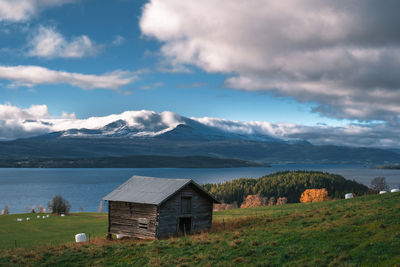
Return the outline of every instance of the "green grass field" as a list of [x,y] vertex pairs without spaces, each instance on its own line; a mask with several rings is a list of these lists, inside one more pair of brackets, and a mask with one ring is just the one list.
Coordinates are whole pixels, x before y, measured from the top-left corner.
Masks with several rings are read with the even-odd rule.
[[[41,217],[48,214],[15,214],[3,216],[0,216],[0,249],[6,249],[18,247],[31,247],[41,245],[54,245],[73,241],[75,234],[83,232],[92,237],[96,237],[105,236],[107,229],[107,214],[91,213],[77,213],[63,217],[50,215],[50,217],[44,219]],[[18,218],[23,218],[22,222],[17,221]],[[25,219],[29,217],[29,222]],[[40,215],[39,219],[36,217]]]
[[[356,198],[349,200],[339,200],[308,204],[290,204],[283,206],[266,207],[221,211],[214,214],[213,231],[190,236],[153,241],[137,241],[133,240],[111,241],[104,240],[106,225],[106,216],[97,214],[83,213],[68,217],[52,217],[46,222],[35,222],[31,225],[23,225],[28,222],[16,222],[17,215],[0,216],[2,247],[13,246],[13,238],[17,235],[26,240],[26,246],[35,246],[30,248],[9,249],[0,251],[0,265],[9,266],[56,266],[60,265],[79,266],[188,266],[192,265],[231,266],[235,265],[254,266],[400,266],[400,192]],[[85,232],[98,237],[85,244],[72,244],[74,233]],[[56,240],[62,245],[49,245],[49,240]],[[43,235],[45,231],[53,234]]]

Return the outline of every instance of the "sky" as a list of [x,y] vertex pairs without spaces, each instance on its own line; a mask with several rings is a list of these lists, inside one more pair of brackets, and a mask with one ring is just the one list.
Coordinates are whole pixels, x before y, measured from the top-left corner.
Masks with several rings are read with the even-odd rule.
[[37,133],[21,124],[25,120],[33,119],[70,120],[83,121],[92,117],[103,117],[130,111],[148,110],[160,114],[167,110],[186,117],[195,118],[206,124],[225,128],[235,125],[261,131],[280,137],[304,138],[315,144],[339,144],[391,148],[400,146],[400,18],[400,2],[393,0],[381,2],[369,0],[284,0],[280,1],[268,0],[205,0],[201,1],[157,0],[144,1],[128,0],[0,0],[0,139],[5,140],[27,136],[23,132]]

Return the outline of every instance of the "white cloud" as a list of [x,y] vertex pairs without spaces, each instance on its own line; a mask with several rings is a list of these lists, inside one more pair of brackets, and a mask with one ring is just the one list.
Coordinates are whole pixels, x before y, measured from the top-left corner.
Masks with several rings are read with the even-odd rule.
[[122,113],[99,117],[92,117],[85,119],[63,119],[51,120],[52,125],[51,130],[54,131],[59,131],[71,129],[98,129],[118,120],[122,120],[126,122],[128,126],[135,128],[143,134],[153,134],[177,126],[182,120],[180,116],[174,113],[166,111],[161,113],[157,113],[153,111],[143,110],[138,111],[126,111]]
[[166,111],[161,113],[157,113],[153,111],[142,110],[140,111],[127,111],[120,114],[114,114],[102,117],[92,117],[85,119],[77,119],[74,113],[62,113],[61,117],[57,117],[50,114],[47,105],[33,105],[27,109],[20,108],[9,104],[0,105],[0,140],[14,139],[18,138],[29,137],[47,133],[72,129],[99,129],[111,123],[121,120],[125,121],[129,127],[137,129],[137,136],[150,136],[164,132],[174,128],[183,121],[182,117],[174,113]]
[[164,84],[161,82],[155,82],[157,83],[143,85],[138,88],[138,89],[143,90],[152,90],[156,88],[162,87]]
[[122,36],[119,35],[115,36],[115,37],[111,44],[113,46],[118,46],[122,45],[125,41],[125,38]]
[[283,139],[301,139],[306,140],[315,145],[334,145],[360,147],[400,148],[400,129],[399,124],[378,123],[374,124],[351,124],[344,126],[328,126],[324,125],[310,126],[301,125],[290,123],[275,123],[255,121],[246,122],[222,119],[205,117],[203,118],[190,118],[198,121],[203,124],[230,132],[235,133],[257,135],[268,135]]
[[266,90],[278,95],[294,97],[300,101],[316,103],[314,111],[331,117],[364,120],[384,120],[391,121],[400,119],[400,49],[400,35],[398,28],[400,17],[396,11],[400,9],[400,2],[396,1],[379,2],[370,0],[355,1],[341,0],[330,1],[308,0],[254,0],[244,1],[215,0],[193,1],[167,0],[152,0],[144,6],[140,24],[143,34],[157,39],[163,43],[161,50],[172,66],[194,65],[209,72],[221,72],[230,75],[225,82],[227,87],[246,90]]
[[28,20],[42,10],[47,8],[60,6],[74,1],[75,0],[0,0],[0,22],[4,21],[13,22],[20,22]]
[[[52,124],[43,120],[50,120],[57,119],[50,114],[47,105],[33,105],[26,109],[21,108],[8,104],[0,105],[0,140],[4,140],[34,136],[47,133],[51,130]],[[68,118],[74,120],[76,115],[72,114],[68,114],[64,112],[62,115],[62,118]]]
[[6,105],[0,105],[0,119],[3,120],[30,120],[43,119],[50,118],[50,113],[49,115],[48,107],[45,105],[33,105],[29,108],[28,109],[24,109],[8,104],[4,104]]
[[136,74],[131,72],[118,70],[100,75],[83,74],[79,73],[74,73],[63,71],[57,71],[38,66],[0,66],[0,79],[9,80],[16,86],[29,86],[27,87],[43,84],[59,84],[63,83],[82,88],[83,89],[110,89],[117,90],[122,87],[131,83],[137,78]]
[[51,27],[40,26],[32,38],[29,42],[29,47],[28,56],[34,56],[48,58],[54,58],[58,57],[65,58],[79,58],[96,54],[100,50],[100,46],[96,45],[92,42],[88,36],[84,35],[77,37],[72,38],[71,41],[67,41],[64,36]]

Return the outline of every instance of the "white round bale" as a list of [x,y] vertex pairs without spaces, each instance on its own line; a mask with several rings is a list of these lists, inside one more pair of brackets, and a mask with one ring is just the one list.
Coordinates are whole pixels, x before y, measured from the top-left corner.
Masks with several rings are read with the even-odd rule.
[[37,216],[37,218],[40,218],[40,216]]
[[392,194],[394,192],[400,192],[400,190],[398,189],[393,189],[391,190]]
[[21,218],[17,218],[17,222],[18,220],[20,222],[24,220]]
[[31,218],[27,217],[26,220],[29,221],[30,219]]
[[121,234],[117,234],[116,237],[118,239],[123,239],[125,236]]
[[379,194],[383,194],[387,193],[387,191],[380,191]]
[[349,193],[345,194],[345,199],[350,199],[354,197],[352,193]]
[[85,233],[80,233],[75,235],[75,240],[77,243],[81,242],[85,242],[87,241]]

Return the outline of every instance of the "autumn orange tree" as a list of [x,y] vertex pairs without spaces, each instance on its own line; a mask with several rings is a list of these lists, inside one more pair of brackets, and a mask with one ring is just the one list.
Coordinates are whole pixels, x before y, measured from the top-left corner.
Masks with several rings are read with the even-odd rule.
[[266,204],[266,198],[261,196],[260,194],[255,194],[257,195],[248,195],[245,199],[245,201],[241,204],[240,208],[256,207],[265,206]]
[[329,199],[328,195],[328,191],[324,188],[322,189],[308,189],[303,192],[300,198],[300,202],[305,203],[314,202],[318,202],[325,201]]

